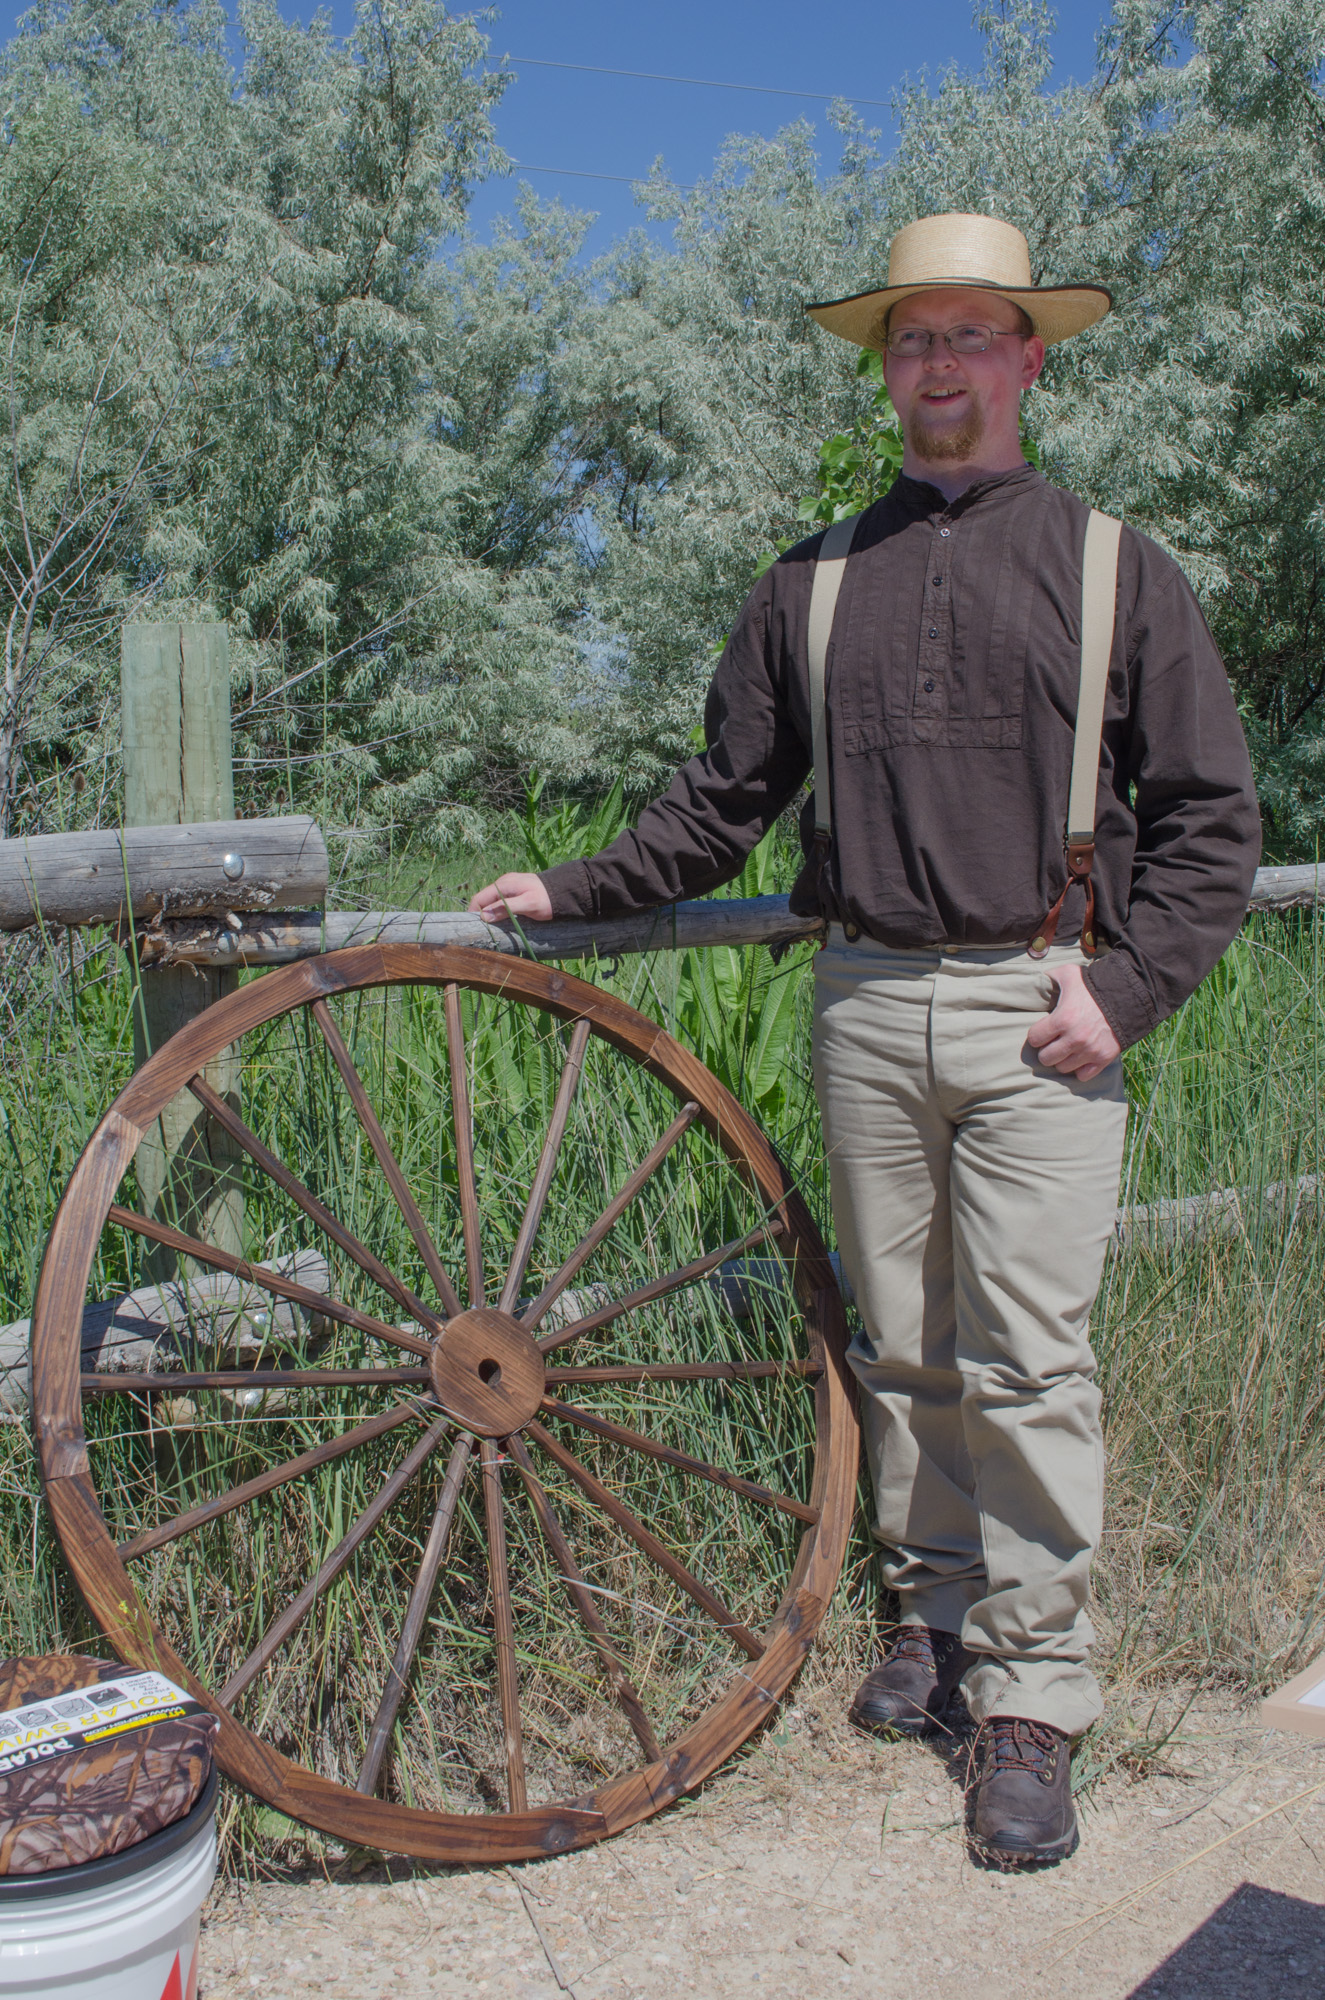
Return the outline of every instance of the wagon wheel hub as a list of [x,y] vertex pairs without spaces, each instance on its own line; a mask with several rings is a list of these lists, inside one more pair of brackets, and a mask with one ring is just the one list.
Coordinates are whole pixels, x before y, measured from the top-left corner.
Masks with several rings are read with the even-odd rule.
[[452,1318],[432,1346],[429,1366],[433,1388],[442,1406],[464,1426],[482,1436],[499,1437],[519,1430],[537,1413],[545,1392],[545,1362],[535,1339],[513,1317],[495,1308],[479,1307]]

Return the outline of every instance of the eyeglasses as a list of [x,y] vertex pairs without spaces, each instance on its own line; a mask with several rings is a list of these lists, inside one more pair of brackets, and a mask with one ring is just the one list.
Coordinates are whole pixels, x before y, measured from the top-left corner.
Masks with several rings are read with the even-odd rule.
[[942,339],[951,352],[963,356],[987,351],[996,337],[1025,337],[1010,330],[992,328],[986,325],[972,323],[958,325],[941,334],[919,328],[900,328],[887,334],[886,343],[889,353],[896,358],[917,359],[926,354],[936,339]]

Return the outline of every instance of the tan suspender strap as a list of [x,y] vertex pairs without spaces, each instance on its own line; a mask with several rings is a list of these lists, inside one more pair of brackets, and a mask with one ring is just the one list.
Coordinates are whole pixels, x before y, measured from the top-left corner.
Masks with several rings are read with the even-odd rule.
[[1086,956],[1094,956],[1097,947],[1092,876],[1100,748],[1116,611],[1118,556],[1122,523],[1092,508],[1088,518],[1083,555],[1081,655],[1065,846],[1067,881],[1028,948],[1031,957],[1043,957],[1053,942],[1066,895],[1074,882],[1082,884],[1087,898],[1079,942]]
[[815,830],[816,842],[826,846],[832,835],[832,814],[828,756],[826,705],[826,667],[835,611],[849,552],[860,514],[836,522],[826,531],[815,566],[809,615],[807,645],[812,728]]
[[1068,846],[1094,840],[1101,735],[1114,630],[1121,522],[1092,508],[1087,524],[1084,549],[1082,593],[1082,636],[1078,701],[1067,823]]

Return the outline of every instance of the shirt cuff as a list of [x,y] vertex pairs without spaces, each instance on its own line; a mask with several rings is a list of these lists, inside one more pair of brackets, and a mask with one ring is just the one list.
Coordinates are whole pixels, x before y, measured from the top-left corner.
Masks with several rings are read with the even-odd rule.
[[561,863],[541,872],[540,877],[549,894],[554,918],[593,918],[596,914],[594,895],[586,862],[582,860]]
[[1123,1050],[1143,1039],[1159,1023],[1159,1010],[1141,973],[1128,953],[1119,948],[1095,959],[1086,969],[1084,977],[1088,989]]

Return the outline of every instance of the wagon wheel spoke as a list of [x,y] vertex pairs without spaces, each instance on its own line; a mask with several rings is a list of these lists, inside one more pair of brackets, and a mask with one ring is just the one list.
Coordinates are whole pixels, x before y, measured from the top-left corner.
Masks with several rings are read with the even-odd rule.
[[499,1301],[499,1310],[509,1314],[517,1299],[547,1198],[575,1096],[583,1071],[584,1057],[591,1030],[588,1020],[580,1020],[575,1026],[563,1067],[551,1120]]
[[777,1232],[777,1224],[759,1226],[743,1236],[665,1275],[542,1337],[537,1344],[544,1353],[610,1323],[630,1311],[697,1282],[721,1265]]
[[510,1589],[501,1476],[501,1455],[494,1441],[484,1438],[481,1443],[483,1490],[488,1541],[488,1561],[492,1592],[498,1680],[509,1809],[516,1813],[527,1809],[527,1795],[512,1603]]
[[375,1794],[395,1718],[406,1690],[414,1658],[423,1633],[438,1574],[447,1549],[461,1488],[472,1456],[473,1438],[467,1433],[458,1438],[449,1460],[434,1516],[402,1624],[402,1628],[356,1782],[356,1790],[370,1797]]
[[588,1232],[533,1302],[520,1317],[521,1324],[531,1333],[578,1270],[609,1233],[671,1150],[700,1114],[700,1106],[692,1101],[687,1103],[646,1157],[629,1177]]
[[474,1162],[472,1116],[469,1102],[467,1067],[459,989],[453,981],[444,987],[444,1012],[450,1069],[453,1123],[456,1147],[457,1171],[470,1308],[476,1308],[484,1304],[484,1277],[479,1212]]
[[791,1376],[811,1382],[818,1381],[823,1371],[819,1363],[807,1360],[766,1360],[711,1363],[606,1365],[547,1369],[545,1379],[549,1385],[594,1385],[627,1384],[649,1381],[752,1380]]
[[326,1208],[257,1136],[199,1073],[189,1082],[188,1089],[249,1156],[292,1200],[380,1286],[417,1320],[434,1332],[441,1330],[437,1316]]
[[637,1691],[617,1653],[606,1628],[595,1607],[587,1585],[574,1560],[572,1552],[521,1439],[513,1434],[507,1441],[509,1451],[521,1475],[547,1545],[603,1663],[607,1678],[639,1743],[652,1763],[660,1758],[661,1751]]
[[444,1268],[405,1175],[401,1169],[345,1043],[324,999],[313,1001],[311,1011],[326,1042],[356,1112],[435,1287],[447,1317],[458,1316],[464,1309]]
[[84,1396],[126,1394],[177,1394],[209,1391],[232,1392],[253,1389],[347,1389],[352,1387],[424,1385],[430,1381],[430,1371],[425,1368],[340,1369],[245,1369],[198,1372],[150,1371],[144,1372],[82,1373],[79,1379]]
[[761,1657],[765,1646],[734,1615],[717,1594],[710,1590],[614,1495],[583,1464],[535,1420],[526,1425],[526,1434],[542,1447],[579,1486],[586,1496],[629,1535],[634,1542],[699,1605],[721,1630],[754,1659]]
[[164,1224],[114,1203],[108,1208],[106,1221],[144,1236],[198,1262],[226,1272],[318,1314],[425,1357],[432,1351],[428,1342],[300,1284],[263,1265],[257,1265],[180,1232]]
[[270,1626],[259,1643],[216,1696],[222,1707],[233,1705],[303,1621],[325,1589],[329,1586],[418,1472],[452,1425],[449,1418],[438,1419],[415,1445],[321,1565],[315,1575]]
[[549,1397],[543,1397],[542,1409],[635,1451],[658,1459],[686,1472],[727,1488],[747,1498],[813,1524],[819,1521],[820,1511],[787,1495],[776,1492],[584,1410]]
[[367,1444],[419,1414],[412,1405],[397,1404],[389,1410],[272,1468],[208,1501],[181,1512],[155,1528],[143,1531],[118,1545],[118,1555],[126,1561],[148,1553],[205,1526],[224,1515]]

